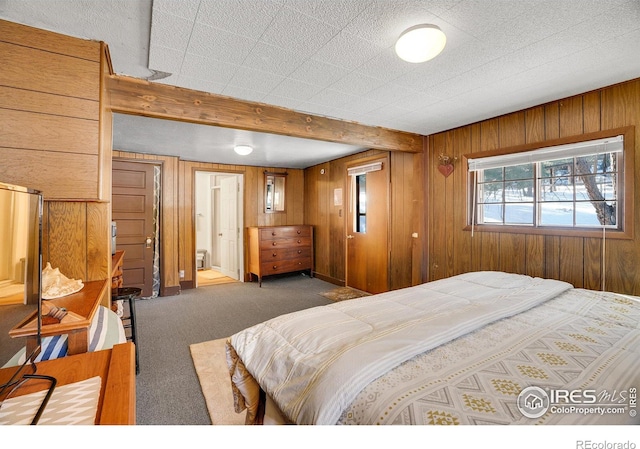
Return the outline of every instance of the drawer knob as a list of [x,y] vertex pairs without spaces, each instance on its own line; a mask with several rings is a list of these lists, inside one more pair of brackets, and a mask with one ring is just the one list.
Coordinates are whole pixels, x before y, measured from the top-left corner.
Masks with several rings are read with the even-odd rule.
[[297,230],[297,234],[301,234],[301,230]]
[[301,242],[300,238],[297,242],[297,243],[301,243]]
[[276,232],[272,232],[272,236],[276,236]]
[[276,242],[273,242],[272,245],[275,246],[276,246]]
[[277,265],[274,265],[273,268],[274,270],[277,269]]
[[303,251],[299,250],[297,252],[298,254],[302,254],[300,253]]
[[275,253],[272,253],[272,257],[277,257],[277,253],[273,252]]

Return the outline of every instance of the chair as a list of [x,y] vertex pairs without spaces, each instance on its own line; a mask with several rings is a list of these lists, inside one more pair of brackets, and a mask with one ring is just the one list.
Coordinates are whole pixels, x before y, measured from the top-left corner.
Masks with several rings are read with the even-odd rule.
[[123,322],[123,327],[130,330],[127,340],[132,341],[135,347],[135,352],[136,374],[139,374],[139,363],[138,346],[136,336],[135,299],[141,295],[141,288],[129,287],[123,287],[112,290],[112,302],[122,301],[128,303],[128,316],[124,316],[121,318]]

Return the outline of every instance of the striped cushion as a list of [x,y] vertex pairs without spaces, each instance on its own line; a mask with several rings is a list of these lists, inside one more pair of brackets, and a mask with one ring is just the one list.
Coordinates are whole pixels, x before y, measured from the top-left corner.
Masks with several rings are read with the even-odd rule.
[[[110,349],[113,345],[126,342],[126,339],[121,319],[111,310],[103,306],[99,306],[89,329],[89,352],[105,349]],[[35,362],[53,359],[66,356],[68,351],[67,334],[42,338],[42,349]],[[25,358],[25,348],[23,348],[10,360],[3,367],[16,366],[22,364]]]

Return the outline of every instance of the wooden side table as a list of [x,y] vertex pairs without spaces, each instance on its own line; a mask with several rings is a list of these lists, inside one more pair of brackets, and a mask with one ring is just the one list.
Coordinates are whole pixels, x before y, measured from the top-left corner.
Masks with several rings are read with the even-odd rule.
[[117,250],[112,257],[111,289],[119,288],[123,286],[123,262],[125,251],[123,250]]
[[[123,286],[123,266],[125,250],[117,250],[112,256],[112,263],[111,265],[112,269],[110,286],[111,284],[111,296],[112,296],[115,291]],[[108,298],[108,307],[113,311],[117,313],[118,309],[117,303],[113,301],[112,297]]]
[[[82,290],[70,295],[46,301],[59,308],[66,308],[68,312],[72,312],[76,318],[72,321],[53,324],[43,324],[41,328],[41,336],[44,337],[64,334],[68,334],[68,355],[84,353],[88,351],[90,325],[101,300],[107,292],[109,281],[105,280],[85,282]],[[26,351],[27,355],[35,348],[37,341],[37,323],[36,318],[37,310],[28,316],[8,332],[12,338],[27,337]]]
[[[136,423],[136,400],[134,366],[134,345],[128,342],[122,344],[114,345],[112,349],[91,352],[36,363],[38,374],[49,375],[55,377],[57,381],[57,386],[61,386],[100,376],[102,383],[95,424],[123,425]],[[14,396],[22,395],[42,390],[44,386],[44,382],[30,382],[28,386],[23,387],[17,390]],[[15,372],[15,367],[0,369],[0,384],[7,382]]]

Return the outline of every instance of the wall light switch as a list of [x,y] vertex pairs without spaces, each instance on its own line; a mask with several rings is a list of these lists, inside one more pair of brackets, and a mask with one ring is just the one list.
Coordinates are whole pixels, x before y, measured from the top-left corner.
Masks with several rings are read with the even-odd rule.
[[185,273],[184,270],[180,270],[179,272],[179,276],[180,278],[184,278],[185,277]]
[[418,234],[419,233],[416,232],[412,233],[412,238],[418,238]]

